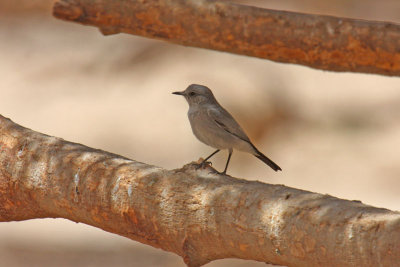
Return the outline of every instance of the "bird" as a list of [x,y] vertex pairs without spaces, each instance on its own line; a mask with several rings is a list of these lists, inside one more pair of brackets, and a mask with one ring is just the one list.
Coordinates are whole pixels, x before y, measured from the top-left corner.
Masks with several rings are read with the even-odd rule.
[[258,150],[254,144],[250,140],[240,125],[236,121],[229,112],[224,109],[218,102],[211,91],[207,86],[196,84],[191,84],[183,91],[172,92],[172,94],[184,96],[189,105],[188,116],[193,134],[203,143],[216,149],[213,153],[203,160],[199,165],[202,166],[213,156],[221,150],[227,149],[229,153],[225,168],[221,174],[225,175],[234,149],[240,151],[250,153],[265,163],[275,171],[283,170],[274,162]]

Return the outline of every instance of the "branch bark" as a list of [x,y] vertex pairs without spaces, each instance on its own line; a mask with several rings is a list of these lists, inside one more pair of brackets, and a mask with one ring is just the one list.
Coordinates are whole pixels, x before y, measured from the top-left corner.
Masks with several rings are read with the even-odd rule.
[[59,0],[54,4],[53,15],[58,18],[99,27],[103,34],[110,34],[122,32],[168,41],[179,44],[210,49],[263,58],[279,62],[299,64],[323,70],[373,73],[400,77],[400,25],[387,22],[379,22],[272,10],[235,4],[225,1],[197,0],[152,0],[148,1],[134,0]]
[[250,259],[269,263],[292,266],[396,266],[400,260],[400,213],[365,205],[358,201],[349,201],[278,185],[272,185],[254,181],[248,181],[218,174],[211,168],[197,170],[195,162],[180,169],[170,171],[135,161],[113,154],[32,131],[16,124],[0,115],[0,221],[14,221],[48,217],[69,219],[75,222],[82,222],[182,256],[188,267],[201,266],[215,259],[230,258]]

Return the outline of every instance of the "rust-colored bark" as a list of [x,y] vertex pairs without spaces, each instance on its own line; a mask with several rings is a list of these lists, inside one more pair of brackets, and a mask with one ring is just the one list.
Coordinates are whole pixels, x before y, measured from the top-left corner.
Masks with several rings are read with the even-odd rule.
[[400,76],[400,25],[387,22],[378,22],[272,10],[235,4],[228,1],[190,0],[150,0],[146,1],[136,0],[58,0],[54,6],[53,13],[55,17],[99,27],[104,34],[110,34],[122,32],[169,41],[179,44],[217,50],[263,58],[279,62],[300,64],[323,70],[360,72]]
[[244,180],[216,174],[211,167],[197,170],[194,164],[189,164],[180,169],[169,171],[132,160],[113,154],[35,132],[20,126],[0,115],[0,221],[9,221],[48,217],[60,217],[88,224],[177,254],[183,257],[188,266],[200,266],[215,259],[226,258],[248,259],[289,266],[396,266],[400,261],[400,213],[365,205],[360,202],[343,200],[328,196],[276,185]]

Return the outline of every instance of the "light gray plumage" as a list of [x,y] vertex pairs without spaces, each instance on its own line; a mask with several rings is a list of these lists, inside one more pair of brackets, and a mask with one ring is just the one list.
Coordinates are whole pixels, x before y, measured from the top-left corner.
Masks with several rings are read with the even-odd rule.
[[202,164],[203,164],[211,157],[222,149],[228,149],[229,154],[226,166],[223,172],[225,175],[233,150],[234,149],[249,153],[255,156],[271,167],[275,171],[282,170],[279,166],[260,152],[252,143],[241,127],[235,120],[216,100],[212,92],[208,87],[195,84],[191,84],[185,91],[179,92],[174,92],[173,94],[181,95],[185,97],[189,105],[188,117],[194,134],[200,141],[208,145],[217,149],[217,150],[204,160]]

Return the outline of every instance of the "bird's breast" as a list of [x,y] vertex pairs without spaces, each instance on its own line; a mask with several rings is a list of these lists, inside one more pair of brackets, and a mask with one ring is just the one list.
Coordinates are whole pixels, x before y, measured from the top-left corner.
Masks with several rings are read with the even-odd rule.
[[188,112],[189,119],[193,133],[200,141],[208,145],[218,149],[227,149],[232,147],[232,143],[231,136],[219,127],[209,115],[206,110],[193,110]]

